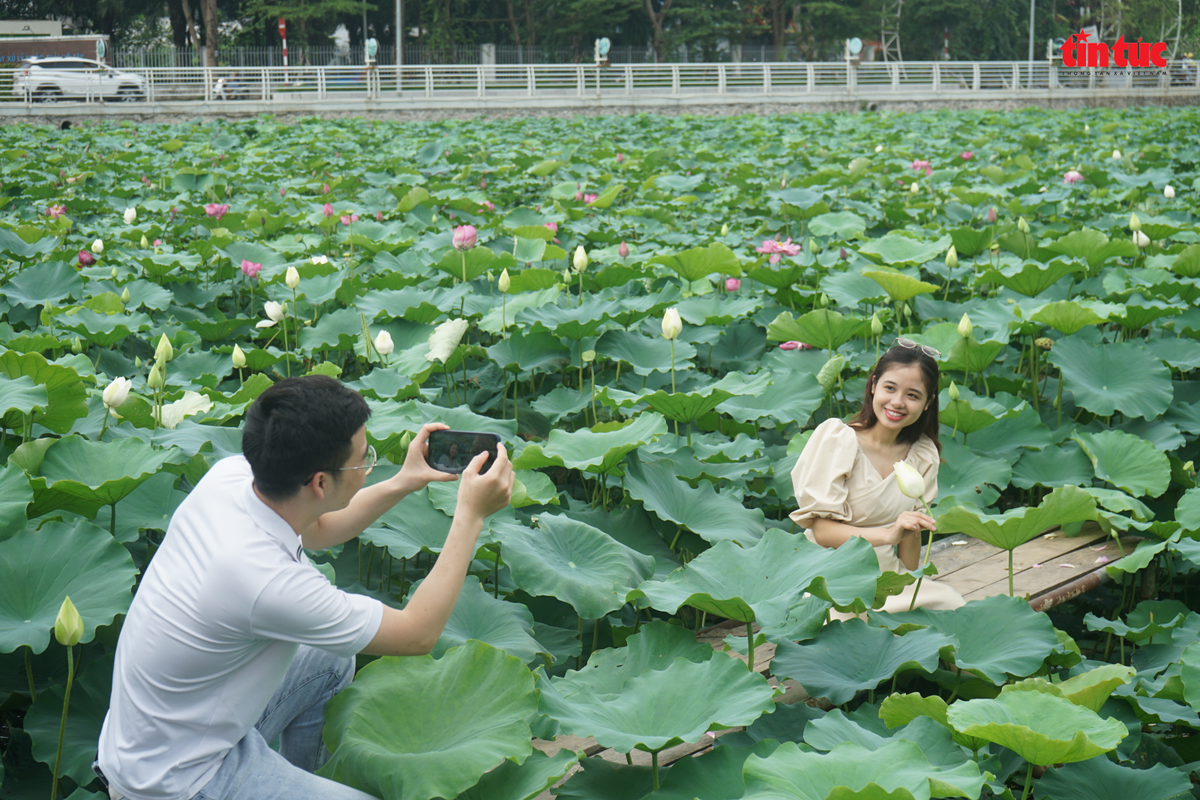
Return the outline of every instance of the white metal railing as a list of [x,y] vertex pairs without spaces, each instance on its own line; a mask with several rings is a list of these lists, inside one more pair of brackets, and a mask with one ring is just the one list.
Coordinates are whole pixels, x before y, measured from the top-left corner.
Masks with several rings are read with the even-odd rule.
[[[319,104],[330,100],[367,101],[484,99],[499,100],[633,97],[639,94],[676,97],[703,96],[834,99],[848,97],[953,97],[1061,93],[1064,98],[1081,92],[1118,93],[1136,90],[1158,90],[1182,94],[1200,91],[1200,70],[1194,62],[1172,61],[1166,69],[1070,69],[1044,62],[873,62],[860,65],[836,62],[621,64],[601,68],[591,64],[527,64],[374,66],[215,68],[151,68],[126,71],[145,79],[136,97],[114,95],[108,99],[143,99],[156,103],[273,103]],[[30,78],[21,93],[13,93],[13,71],[0,69],[0,107],[51,101],[95,103],[101,99],[93,88],[64,93]]]

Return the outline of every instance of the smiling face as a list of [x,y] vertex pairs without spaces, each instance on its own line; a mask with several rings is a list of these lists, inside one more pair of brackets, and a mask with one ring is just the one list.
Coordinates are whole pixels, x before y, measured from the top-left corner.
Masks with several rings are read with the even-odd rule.
[[897,432],[917,422],[930,403],[930,398],[920,366],[916,364],[893,364],[878,378],[873,388],[872,407],[879,425]]

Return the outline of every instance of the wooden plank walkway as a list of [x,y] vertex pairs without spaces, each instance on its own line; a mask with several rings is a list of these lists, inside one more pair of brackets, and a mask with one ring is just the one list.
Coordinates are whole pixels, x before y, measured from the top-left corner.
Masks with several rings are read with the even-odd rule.
[[[1058,531],[1047,532],[1014,550],[1014,593],[1027,598],[1035,610],[1046,610],[1089,591],[1109,579],[1103,567],[1132,552],[1141,539],[1126,536],[1119,544],[1090,523],[1078,537],[1068,537]],[[954,587],[968,600],[1008,594],[1008,552],[968,536],[957,534],[935,543],[932,559],[939,569],[938,581]],[[627,763],[626,755],[604,747],[593,739],[563,735],[551,741],[534,739],[533,746],[549,755],[568,749],[616,763]],[[711,749],[716,738],[728,731],[705,735],[698,743],[686,743],[659,753],[659,763],[664,766]],[[745,641],[746,625],[728,621],[704,630],[697,637],[719,651],[723,649],[726,637],[735,636]],[[780,683],[770,675],[770,664],[775,652],[775,644],[765,643],[755,649],[755,671],[768,676],[771,685],[779,687]],[[777,703],[805,702],[815,706],[821,704],[809,696],[797,682],[789,680],[782,684],[783,694],[776,698]],[[651,754],[636,750],[631,755],[633,765],[651,765]],[[745,648],[726,651],[728,655],[746,661]],[[535,800],[554,800],[548,789]],[[563,780],[579,769],[576,764]]]

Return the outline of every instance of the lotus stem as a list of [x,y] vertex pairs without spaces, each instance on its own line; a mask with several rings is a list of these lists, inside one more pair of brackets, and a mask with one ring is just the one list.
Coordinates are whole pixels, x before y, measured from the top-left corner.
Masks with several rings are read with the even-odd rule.
[[500,560],[500,552],[501,544],[497,541],[496,554],[496,559],[494,563],[493,577],[494,591],[494,599],[498,599],[498,572]]
[[1014,550],[1010,549],[1008,552],[1008,577],[1009,593],[1010,597],[1014,596],[1014,583],[1013,576],[1014,568],[1013,559]]
[[583,631],[583,618],[579,616],[578,623],[578,635],[581,645],[581,651],[576,660],[576,670],[582,670],[582,653]]
[[747,639],[748,661],[748,669],[752,674],[754,671],[755,652],[754,642],[755,638],[753,630],[753,623],[747,623]]
[[1025,780],[1024,788],[1021,796],[1021,800],[1027,800],[1030,794],[1032,786],[1032,775],[1034,767],[1034,763],[1030,762],[1027,769]]
[[116,504],[115,502],[110,505],[110,535],[115,538],[116,522]]
[[368,560],[366,574],[366,581],[365,585],[368,590],[370,589],[371,580],[373,568],[373,564],[375,548],[371,546],[368,556]]
[[[922,573],[918,578],[910,603],[909,610],[913,610],[924,575],[924,571],[929,562],[933,540],[933,533],[932,529],[929,533],[928,543],[925,550],[925,554],[920,568]],[[921,504],[926,514],[932,516],[925,501],[922,499]]]
[[594,624],[593,633],[591,653],[595,653],[598,648],[599,625],[600,619],[595,619]]
[[25,648],[24,655],[26,674],[27,679],[32,702],[36,702],[37,697],[35,687],[31,659],[32,648],[28,644]]
[[57,800],[59,779],[64,738],[70,698],[73,683],[75,666],[73,656],[73,647],[67,647],[68,672],[66,689],[64,694],[63,705],[52,784],[51,800]]
[[104,419],[102,425],[102,429],[97,440],[98,441],[102,441],[107,428],[107,425],[110,413],[110,409],[106,406],[106,411]]
[[658,791],[660,787],[659,776],[658,751],[651,751],[652,761],[652,777],[653,791]]

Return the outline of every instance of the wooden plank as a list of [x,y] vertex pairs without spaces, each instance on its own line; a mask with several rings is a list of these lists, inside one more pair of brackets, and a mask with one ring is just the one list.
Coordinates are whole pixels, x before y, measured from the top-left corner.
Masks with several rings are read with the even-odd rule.
[[[1060,537],[1050,538],[1042,536],[1020,546],[1013,551],[1014,573],[1030,569],[1033,564],[1049,563],[1064,558],[1067,554],[1093,545],[1103,534],[1093,536],[1084,536],[1073,538]],[[1008,565],[1008,552],[1002,550],[939,580],[952,586],[966,597],[1003,579],[1007,583]],[[1048,589],[1057,583],[1048,577]],[[1037,587],[1032,593],[1036,594],[1043,589]]]
[[[1014,573],[1014,591],[1017,596],[1033,599],[1079,579],[1120,559],[1122,551],[1115,540],[1110,538],[1103,542],[1103,549],[1096,549],[1101,543],[1093,544],[1060,554],[1036,567],[1031,564],[1025,569]],[[975,589],[964,596],[967,600],[1008,593],[1007,570],[1002,577],[993,583]],[[1127,539],[1122,542],[1125,554],[1131,552],[1136,539]]]

